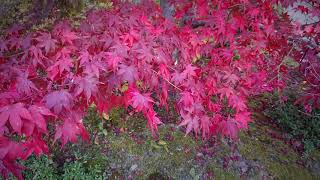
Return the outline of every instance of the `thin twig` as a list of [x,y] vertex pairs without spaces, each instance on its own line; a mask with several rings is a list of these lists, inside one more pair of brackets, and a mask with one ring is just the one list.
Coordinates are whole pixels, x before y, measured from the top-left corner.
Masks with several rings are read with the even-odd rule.
[[241,6],[243,4],[237,4],[233,5],[227,8],[230,9],[231,9],[238,6]]
[[9,56],[2,56],[5,58],[9,58],[14,56],[23,54],[24,52],[25,51],[21,51],[21,52],[8,55]]
[[155,70],[151,69],[155,74],[162,78],[172,86],[180,91],[184,91],[170,82],[170,81],[163,77],[159,74],[158,75],[158,71],[157,73]]

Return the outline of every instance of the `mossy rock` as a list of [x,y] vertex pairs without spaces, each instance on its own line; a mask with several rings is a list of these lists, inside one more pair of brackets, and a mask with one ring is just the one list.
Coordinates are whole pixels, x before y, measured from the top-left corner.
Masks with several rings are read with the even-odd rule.
[[304,167],[297,164],[301,157],[298,153],[293,150],[290,146],[286,144],[282,141],[271,137],[268,133],[270,127],[256,124],[251,124],[251,134],[255,134],[253,136],[249,136],[249,135],[245,133],[241,133],[240,137],[241,143],[239,146],[239,151],[246,159],[256,161],[262,164],[272,178],[277,179],[319,179]]

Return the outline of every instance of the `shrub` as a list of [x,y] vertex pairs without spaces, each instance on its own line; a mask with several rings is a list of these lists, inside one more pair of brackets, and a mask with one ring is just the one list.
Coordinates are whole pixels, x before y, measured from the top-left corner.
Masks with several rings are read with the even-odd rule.
[[[60,143],[63,148],[68,142],[76,142],[79,136],[85,141],[90,139],[82,119],[89,106],[95,104],[100,114],[107,113],[114,107],[126,107],[128,111],[142,113],[146,119],[148,126],[153,136],[157,137],[157,127],[162,123],[155,110],[155,106],[161,106],[168,109],[168,98],[171,93],[177,111],[181,118],[178,126],[185,127],[187,134],[191,133],[206,138],[219,134],[235,139],[239,130],[247,128],[251,113],[247,106],[247,100],[250,96],[276,89],[281,90],[285,85],[287,74],[286,66],[298,61],[292,59],[288,65],[287,60],[292,51],[291,43],[287,38],[297,34],[286,14],[279,13],[273,10],[276,1],[257,1],[253,2],[240,0],[216,1],[187,1],[183,3],[179,1],[166,1],[162,14],[160,6],[152,1],[142,0],[140,4],[130,3],[122,3],[115,0],[112,10],[97,10],[89,11],[86,17],[75,27],[68,20],[57,22],[52,29],[26,33],[21,26],[13,26],[0,41],[0,172],[6,177],[10,171],[21,180],[21,167],[15,159],[25,159],[33,153],[38,156],[49,153],[48,143]],[[311,34],[319,34],[319,25],[315,24],[304,30]],[[309,95],[303,102],[313,100],[312,104],[316,104],[318,96],[314,94],[310,99]],[[317,10],[319,3],[310,0]],[[318,82],[312,75],[311,82]],[[310,56],[319,50],[312,50]],[[175,11],[171,12],[171,7],[175,7]],[[76,169],[83,168],[77,164]],[[318,35],[313,39],[318,40]]]
[[265,114],[273,119],[280,127],[282,129],[289,134],[290,138],[295,138],[302,141],[304,148],[305,153],[308,154],[314,150],[320,147],[320,110],[318,109],[314,110],[310,113],[306,113],[303,107],[299,105],[295,105],[291,100],[279,106],[272,106],[265,110]]

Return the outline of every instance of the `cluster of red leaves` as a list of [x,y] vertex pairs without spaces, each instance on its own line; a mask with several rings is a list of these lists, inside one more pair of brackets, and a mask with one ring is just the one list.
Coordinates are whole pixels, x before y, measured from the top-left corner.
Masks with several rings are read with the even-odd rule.
[[[62,146],[69,142],[76,142],[79,135],[84,140],[90,139],[81,120],[89,104],[95,103],[100,113],[107,112],[112,108],[120,106],[131,107],[134,111],[143,113],[154,136],[157,132],[157,126],[162,123],[154,109],[155,105],[168,108],[167,102],[170,94],[175,94],[176,109],[181,117],[180,126],[185,126],[187,134],[192,132],[196,135],[200,134],[205,138],[218,134],[235,138],[239,129],[246,129],[251,116],[246,103],[249,96],[284,86],[283,82],[272,77],[277,73],[273,70],[278,67],[286,53],[291,49],[286,38],[291,26],[288,24],[282,25],[276,22],[289,21],[277,15],[272,8],[275,1],[259,1],[250,2],[246,0],[208,1],[204,0],[190,1],[178,0],[171,3],[175,8],[174,17],[166,19],[162,16],[160,7],[152,1],[146,1],[136,4],[114,2],[114,7],[110,10],[92,10],[78,27],[74,27],[67,21],[58,22],[51,31],[39,31],[26,34],[22,28],[14,25],[0,41],[0,171],[5,178],[10,171],[22,180],[21,170],[24,168],[16,163],[16,159],[25,159],[33,153],[37,155],[48,152],[47,143],[60,141]],[[47,126],[54,130],[48,132]]]
[[292,49],[290,52],[290,56],[297,60],[299,62],[300,68],[299,66],[300,77],[302,77],[303,90],[300,98],[298,98],[296,103],[302,104],[307,112],[311,112],[313,108],[320,108],[320,18],[320,1],[314,0],[308,0],[301,4],[297,6],[294,2],[287,3],[286,5],[290,5],[296,7],[295,10],[302,13],[307,16],[314,21],[310,22],[305,22],[301,24],[298,22],[294,23],[295,27],[292,34],[290,36]]

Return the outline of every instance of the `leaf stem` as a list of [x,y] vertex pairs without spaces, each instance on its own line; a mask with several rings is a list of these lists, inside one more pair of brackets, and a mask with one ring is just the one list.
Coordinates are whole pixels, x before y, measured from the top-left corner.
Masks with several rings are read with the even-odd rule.
[[162,78],[172,86],[178,90],[182,92],[183,90],[175,85],[165,78],[163,77],[159,74],[157,73],[159,72],[154,71],[156,70],[151,69],[155,74]]

